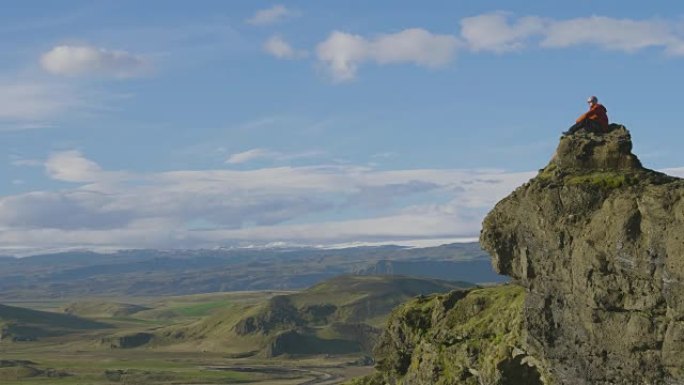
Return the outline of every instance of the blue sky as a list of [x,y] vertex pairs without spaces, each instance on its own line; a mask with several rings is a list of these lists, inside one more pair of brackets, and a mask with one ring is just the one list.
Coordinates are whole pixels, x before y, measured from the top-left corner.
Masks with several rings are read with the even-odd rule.
[[207,0],[193,3],[185,1],[6,1],[0,19],[0,148],[5,156],[0,162],[0,251],[8,254],[69,248],[202,247],[284,244],[335,245],[359,242],[432,243],[477,237],[482,216],[497,201],[547,163],[560,135],[586,107],[586,97],[595,93],[607,107],[611,120],[624,124],[632,131],[636,152],[647,166],[681,175],[683,163],[680,106],[684,57],[684,4],[673,1],[631,2],[413,1],[280,2]]

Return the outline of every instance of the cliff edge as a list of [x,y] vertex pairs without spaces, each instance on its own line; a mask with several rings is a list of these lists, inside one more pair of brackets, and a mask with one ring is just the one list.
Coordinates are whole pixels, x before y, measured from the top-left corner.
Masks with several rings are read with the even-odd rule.
[[623,125],[611,125],[608,132],[600,134],[581,132],[562,137],[553,158],[536,176],[497,204],[484,220],[480,240],[482,247],[491,254],[494,269],[513,278],[512,284],[417,299],[395,310],[375,350],[377,373],[351,383],[357,384],[602,385],[636,384],[663,385],[684,384],[684,180],[646,169],[632,152],[631,135]]
[[497,204],[484,221],[480,239],[482,247],[492,255],[495,269],[527,289],[522,313],[527,347],[547,364],[554,384],[684,384],[684,181],[644,168],[633,153],[630,134],[624,126],[611,125],[611,131],[601,135],[582,132],[562,138],[554,156],[548,165],[534,178]]

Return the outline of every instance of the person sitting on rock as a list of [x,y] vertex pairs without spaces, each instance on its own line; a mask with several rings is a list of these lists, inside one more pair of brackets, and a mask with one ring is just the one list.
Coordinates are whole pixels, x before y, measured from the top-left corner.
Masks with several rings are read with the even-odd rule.
[[608,128],[609,122],[606,109],[602,104],[598,103],[598,99],[596,96],[592,96],[586,101],[589,105],[589,110],[578,118],[575,124],[562,134],[567,135],[572,134],[583,128],[588,131],[595,132],[605,132]]

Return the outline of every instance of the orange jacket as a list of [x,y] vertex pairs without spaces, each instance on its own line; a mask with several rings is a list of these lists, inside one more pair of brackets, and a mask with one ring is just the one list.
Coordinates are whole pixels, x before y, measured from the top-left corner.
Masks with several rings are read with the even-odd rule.
[[579,117],[576,121],[578,123],[586,119],[597,121],[603,128],[607,128],[609,124],[606,107],[598,103],[590,107],[589,111]]

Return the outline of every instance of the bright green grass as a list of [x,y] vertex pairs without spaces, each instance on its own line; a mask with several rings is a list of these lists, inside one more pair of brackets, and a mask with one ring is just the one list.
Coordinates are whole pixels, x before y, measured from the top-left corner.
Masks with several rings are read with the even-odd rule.
[[631,183],[631,179],[627,175],[613,172],[596,172],[591,174],[572,176],[567,178],[565,183],[572,185],[592,185],[605,188],[612,189],[618,188],[624,185]]

